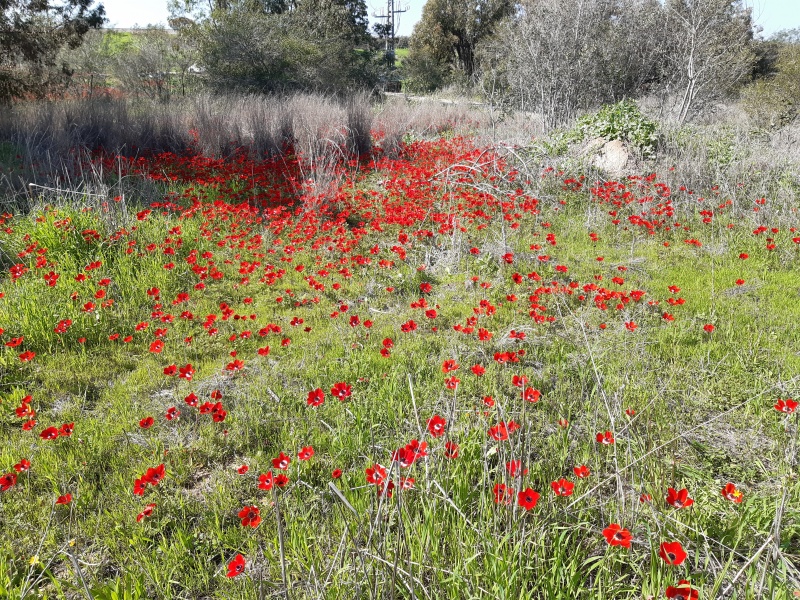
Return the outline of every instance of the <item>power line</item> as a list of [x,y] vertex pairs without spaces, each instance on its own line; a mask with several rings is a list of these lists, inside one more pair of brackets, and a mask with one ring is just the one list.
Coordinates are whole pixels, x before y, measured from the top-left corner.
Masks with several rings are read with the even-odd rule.
[[396,8],[395,0],[387,0],[386,14],[373,14],[374,17],[381,19],[386,19],[386,27],[384,32],[385,42],[385,56],[389,69],[392,70],[395,68],[395,15],[407,12],[408,8]]

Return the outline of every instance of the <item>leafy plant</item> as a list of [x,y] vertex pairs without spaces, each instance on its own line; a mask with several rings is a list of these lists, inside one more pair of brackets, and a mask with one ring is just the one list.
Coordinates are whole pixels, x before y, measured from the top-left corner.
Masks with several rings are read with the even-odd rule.
[[658,126],[655,122],[642,115],[635,103],[629,100],[624,100],[617,103],[603,106],[600,110],[594,113],[580,117],[571,132],[575,140],[582,140],[599,137],[609,140],[620,140],[638,148],[644,156],[649,157],[654,155],[658,138],[657,133]]

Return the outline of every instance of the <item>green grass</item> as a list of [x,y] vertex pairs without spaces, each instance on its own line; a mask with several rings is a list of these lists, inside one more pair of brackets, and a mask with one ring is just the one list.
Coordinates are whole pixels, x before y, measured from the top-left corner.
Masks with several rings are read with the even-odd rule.
[[396,67],[400,67],[405,59],[408,57],[410,51],[409,48],[395,48],[396,63]]
[[[33,465],[0,500],[4,532],[0,550],[0,597],[81,597],[85,582],[95,598],[249,598],[288,594],[292,598],[392,597],[443,598],[663,598],[665,589],[686,577],[709,599],[731,585],[729,598],[790,598],[796,587],[800,534],[796,415],[782,416],[773,407],[778,398],[800,396],[798,248],[784,228],[772,252],[752,229],[779,217],[799,226],[796,216],[737,210],[702,224],[694,199],[674,191],[675,219],[691,229],[658,229],[652,236],[624,220],[640,206],[621,206],[618,226],[585,189],[567,192],[552,174],[526,186],[526,193],[543,199],[534,211],[483,208],[490,218],[408,244],[405,262],[389,249],[399,243],[397,224],[364,234],[350,253],[298,241],[285,253],[291,235],[245,219],[152,214],[146,221],[131,220],[117,242],[101,213],[43,206],[7,221],[13,233],[1,233],[5,269],[23,259],[31,270],[16,282],[1,280],[0,342],[24,334],[24,346],[1,350],[0,475],[26,457]],[[414,439],[427,441],[430,457],[401,473],[417,482],[388,500],[365,481],[365,469],[379,462],[389,469],[391,452]],[[493,503],[495,483],[537,490],[542,496],[533,511]],[[265,492],[256,486],[281,451],[292,457],[289,487]],[[192,391],[204,401],[219,389],[228,415],[221,424],[185,405],[183,398]],[[643,290],[644,297],[599,311],[586,284],[620,291]],[[196,290],[197,277],[185,260],[209,251],[224,277]],[[163,461],[167,478],[140,497],[132,495],[134,479]],[[680,540],[690,557],[674,568],[657,557],[660,542]],[[616,522],[634,533],[632,548],[608,547],[601,531]],[[31,393],[39,427],[23,432],[13,410]],[[687,487],[696,504],[682,511],[664,506],[667,487]],[[112,307],[84,313],[101,277],[108,277]],[[511,376],[525,373],[543,396],[538,403],[523,402]],[[487,437],[490,426],[513,419],[523,426],[506,443]],[[45,442],[36,435],[44,427],[75,421],[73,436]],[[259,505],[264,522],[256,529],[242,527],[236,513],[246,505]],[[486,342],[452,329],[472,318],[494,335]],[[190,363],[197,369],[192,382],[163,376],[163,367]],[[577,483],[572,497],[555,497],[549,484],[563,476]],[[226,579],[226,564],[239,552],[247,559],[246,575]],[[435,413],[448,420],[447,436],[433,439],[425,425]],[[326,394],[335,382],[351,383],[354,395],[341,404]],[[432,320],[416,307],[422,281],[433,286],[425,301],[439,313]],[[14,258],[36,241],[53,266],[35,269],[35,254]],[[147,289],[159,287],[162,311],[175,314],[173,323],[161,323]],[[489,188],[505,201],[516,186],[506,173]],[[457,189],[465,203],[473,182],[449,179],[435,193]],[[744,492],[743,504],[725,502],[719,491],[729,481]],[[155,328],[168,328],[162,354],[148,352]],[[520,481],[508,476],[504,464],[514,458],[529,471]],[[518,364],[497,364],[494,353],[525,350]],[[273,284],[258,282],[267,264],[287,272]],[[305,403],[310,389],[324,389],[327,401],[315,410]],[[546,305],[553,322],[535,323],[530,303]],[[87,263],[103,261],[84,284],[73,280]],[[221,303],[256,320],[222,319]],[[244,285],[240,261],[262,262]],[[246,365],[239,373],[225,371],[234,350]],[[216,336],[200,326],[207,314],[218,314]],[[444,458],[445,439],[460,444],[458,459]],[[613,430],[616,444],[598,445],[594,434]],[[157,504],[152,516],[137,524],[136,515],[150,502]],[[349,235],[341,221],[319,235]],[[592,476],[576,480],[571,469],[585,463]],[[54,506],[55,497],[70,491],[74,499],[68,506]],[[74,320],[66,335],[52,329],[64,317]],[[296,451],[311,444],[313,459],[299,462]],[[52,268],[61,275],[53,288],[41,276]],[[268,322],[280,325],[283,333],[257,334]],[[170,405],[182,411],[179,421],[163,419]],[[389,359],[380,355],[385,337],[394,341]],[[445,359],[456,359],[459,370],[442,374]],[[19,363],[21,349],[35,351],[35,361]],[[85,242],[86,229],[97,229],[101,242]],[[462,380],[455,391],[443,385],[451,374]],[[308,274],[326,285],[322,292],[308,286]],[[492,315],[479,314],[482,300],[497,308]],[[420,326],[413,333],[399,331],[410,318]],[[143,431],[137,424],[150,414],[156,425]],[[409,158],[425,165],[430,147]],[[171,305],[181,291],[191,295],[187,304]],[[348,259],[356,255],[372,258],[369,267]],[[405,231],[440,226],[429,219]],[[477,363],[487,368],[480,378],[468,370]],[[373,327],[348,325],[353,314]],[[394,260],[394,268],[377,268],[379,259]],[[515,254],[511,266],[500,259],[505,250]],[[755,553],[777,531],[781,539]],[[670,297],[686,299],[682,306],[669,306]],[[262,242],[238,246],[258,233]],[[433,178],[421,171],[417,187]],[[366,190],[375,175],[356,183]],[[72,229],[56,226],[69,217]],[[269,344],[268,357],[255,350]]]

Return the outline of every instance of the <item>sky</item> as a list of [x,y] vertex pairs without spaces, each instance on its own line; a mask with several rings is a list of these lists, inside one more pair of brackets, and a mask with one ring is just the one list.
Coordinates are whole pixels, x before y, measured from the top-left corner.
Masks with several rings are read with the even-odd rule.
[[[166,0],[103,0],[109,22],[107,26],[127,28],[137,25],[155,24],[157,23],[166,24],[167,18]],[[753,9],[754,22],[763,28],[762,34],[765,38],[779,30],[800,28],[800,0],[745,0]],[[406,8],[408,11],[396,16],[397,35],[411,35],[414,25],[420,18],[425,0],[395,0],[396,8]],[[385,13],[387,5],[379,0],[366,0],[372,22],[378,21],[372,15]]]

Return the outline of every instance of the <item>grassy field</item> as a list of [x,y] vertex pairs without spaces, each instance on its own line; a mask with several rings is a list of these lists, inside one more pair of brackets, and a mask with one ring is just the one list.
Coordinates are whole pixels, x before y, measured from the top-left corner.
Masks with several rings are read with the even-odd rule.
[[758,197],[738,180],[694,190],[679,170],[598,180],[597,172],[540,167],[532,149],[478,143],[470,137],[407,137],[396,157],[380,152],[338,164],[331,188],[304,177],[303,158],[291,154],[268,160],[166,154],[134,160],[98,156],[116,173],[162,187],[164,200],[142,207],[135,197],[46,196],[3,216],[0,228],[0,415],[0,516],[0,598],[793,598],[800,589],[800,486],[797,475],[798,422],[793,399],[800,395],[800,220],[797,197]]

